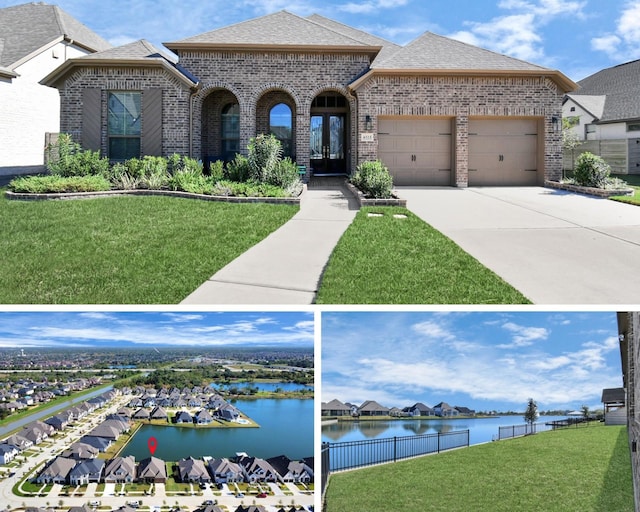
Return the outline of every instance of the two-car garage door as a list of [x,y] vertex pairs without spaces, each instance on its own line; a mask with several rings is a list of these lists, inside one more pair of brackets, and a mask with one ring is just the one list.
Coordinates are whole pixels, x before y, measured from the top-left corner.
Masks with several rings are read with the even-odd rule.
[[[394,185],[433,186],[448,186],[454,184],[453,173],[455,152],[452,119],[414,118],[379,118],[378,123],[378,156],[389,168],[394,178]],[[538,119],[492,119],[470,119],[469,124],[468,160],[469,174],[469,186],[518,186],[538,184]]]

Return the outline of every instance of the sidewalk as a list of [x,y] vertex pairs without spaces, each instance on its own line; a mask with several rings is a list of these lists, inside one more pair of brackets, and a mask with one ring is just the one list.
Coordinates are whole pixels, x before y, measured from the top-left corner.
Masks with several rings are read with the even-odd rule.
[[311,185],[302,199],[300,210],[290,221],[219,271],[186,298],[181,304],[313,304],[322,273],[336,244],[357,213],[357,203],[339,180],[327,181],[317,186]]

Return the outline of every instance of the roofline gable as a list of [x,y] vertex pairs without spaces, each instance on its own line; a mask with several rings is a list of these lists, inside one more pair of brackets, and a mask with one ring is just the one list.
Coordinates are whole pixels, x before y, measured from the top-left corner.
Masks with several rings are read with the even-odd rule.
[[560,89],[564,93],[570,92],[578,88],[578,85],[558,70],[546,70],[542,69],[538,70],[504,70],[460,69],[388,69],[377,68],[371,69],[355,80],[348,86],[350,90],[356,91],[370,78],[374,76],[394,76],[405,75],[417,76],[421,75],[426,76],[470,76],[493,77],[546,77],[551,79]]

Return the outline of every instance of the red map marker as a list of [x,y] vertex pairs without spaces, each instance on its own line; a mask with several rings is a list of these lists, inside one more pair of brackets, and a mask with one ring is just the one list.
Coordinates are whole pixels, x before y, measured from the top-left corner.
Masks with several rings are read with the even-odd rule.
[[152,456],[153,456],[157,448],[158,444],[158,443],[155,437],[150,437],[148,440],[148,447],[150,451]]

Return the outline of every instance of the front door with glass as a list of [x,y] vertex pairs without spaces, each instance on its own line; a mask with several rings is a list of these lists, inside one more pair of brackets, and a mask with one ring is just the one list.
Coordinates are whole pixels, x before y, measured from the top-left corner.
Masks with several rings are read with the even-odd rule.
[[310,137],[310,164],[313,175],[334,175],[346,173],[345,147],[345,114],[340,114],[322,113],[322,114],[311,114]]

